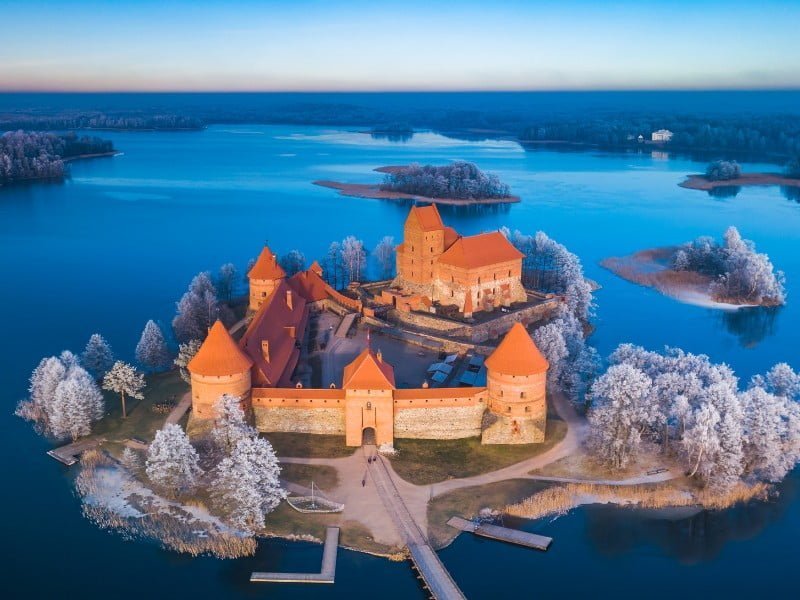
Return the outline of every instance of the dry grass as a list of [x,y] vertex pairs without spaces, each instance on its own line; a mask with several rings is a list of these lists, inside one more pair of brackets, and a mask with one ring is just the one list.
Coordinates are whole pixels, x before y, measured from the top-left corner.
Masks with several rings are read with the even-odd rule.
[[316,487],[324,491],[329,491],[335,489],[339,483],[338,473],[336,469],[327,465],[313,465],[293,463],[281,463],[281,477],[290,482],[305,486],[310,488],[312,480]]
[[741,503],[756,499],[765,499],[769,493],[771,487],[763,483],[750,486],[739,484],[727,492],[716,492],[708,489],[698,490],[676,487],[671,484],[617,486],[593,484],[570,484],[553,486],[515,504],[506,505],[505,512],[509,515],[531,519],[536,519],[548,516],[565,514],[575,507],[589,503],[607,503],[635,505],[641,508],[659,508],[685,506],[700,506],[704,508],[719,510]]
[[500,469],[541,454],[549,450],[565,437],[568,425],[559,419],[547,419],[547,440],[540,444],[500,445],[482,445],[478,437],[453,440],[439,440],[395,439],[396,456],[390,457],[392,466],[399,476],[412,483],[419,485],[431,484],[448,479],[468,477]]

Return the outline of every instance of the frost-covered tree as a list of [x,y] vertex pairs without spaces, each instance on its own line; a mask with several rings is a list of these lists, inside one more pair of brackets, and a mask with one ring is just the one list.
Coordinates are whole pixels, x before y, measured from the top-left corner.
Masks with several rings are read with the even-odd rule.
[[148,448],[145,470],[147,477],[165,493],[174,496],[179,496],[192,490],[195,486],[198,478],[202,473],[199,463],[199,457],[182,428],[176,424],[167,424],[164,428],[156,432],[155,436]]
[[216,288],[219,298],[227,301],[231,300],[235,291],[236,283],[238,276],[238,272],[235,266],[231,263],[226,263],[220,267],[216,281]]
[[512,233],[507,227],[500,230],[523,255],[523,285],[542,291],[563,295],[571,312],[581,321],[588,321],[593,311],[592,287],[584,276],[582,265],[578,257],[561,244],[550,238],[541,231],[532,236],[524,234],[517,230]]
[[82,436],[88,435],[91,431],[91,426],[93,422],[102,418],[104,411],[104,404],[103,397],[93,377],[81,367],[77,366],[70,369],[65,379],[57,385],[50,409],[48,424],[50,433],[59,438],[70,437],[73,441]]
[[120,394],[123,418],[127,418],[126,401],[126,397],[130,397],[136,399],[144,399],[142,391],[146,385],[144,375],[138,371],[131,365],[121,361],[116,361],[109,372],[105,376],[103,380],[103,389]]
[[437,198],[473,199],[506,198],[511,195],[509,186],[501,182],[496,175],[483,172],[473,163],[462,161],[456,161],[444,166],[421,165],[414,163],[402,168],[394,169],[386,175],[380,189]]
[[342,254],[342,245],[338,242],[332,242],[329,247],[325,257],[323,261],[324,265],[323,273],[326,280],[333,288],[340,289],[346,285],[345,270]]
[[92,334],[81,356],[81,364],[97,379],[101,379],[114,363],[114,356],[111,348],[107,341],[99,333]]
[[174,360],[174,364],[179,367],[179,371],[182,379],[187,383],[191,383],[191,376],[187,369],[188,364],[199,350],[202,343],[200,340],[195,339],[187,342],[179,344],[178,356]]
[[59,356],[59,360],[63,363],[65,367],[68,371],[73,368],[80,365],[80,361],[79,357],[69,350],[64,350]]
[[138,452],[129,447],[125,447],[121,455],[120,460],[121,464],[127,469],[132,472],[137,473],[141,470],[143,466],[141,457]]
[[709,164],[705,174],[707,180],[714,181],[722,181],[734,179],[741,177],[742,173],[741,166],[735,161],[716,160]]
[[729,227],[724,234],[724,242],[720,245],[712,238],[705,236],[683,245],[672,258],[672,267],[677,270],[698,272],[713,278],[710,290],[713,296],[721,300],[770,305],[781,305],[785,303],[784,274],[780,271],[776,271],[769,258],[766,254],[756,252],[754,242],[742,238],[736,227]]
[[342,261],[344,265],[348,283],[354,281],[360,281],[362,277],[366,264],[366,253],[363,242],[357,239],[353,236],[348,236],[342,241],[341,248]]
[[592,406],[588,415],[591,428],[591,443],[599,458],[616,469],[624,468],[639,449],[642,432],[648,416],[648,403],[652,388],[652,380],[642,371],[628,364],[612,365],[609,370],[595,381],[591,389]]
[[279,263],[288,277],[290,277],[306,269],[306,259],[303,253],[296,249],[290,251],[279,259]]
[[380,241],[375,248],[373,253],[378,263],[382,279],[389,279],[393,277],[396,269],[396,252],[393,236],[385,236]]
[[274,451],[267,440],[256,437],[244,437],[237,442],[230,455],[222,460],[215,469],[212,487],[212,496],[216,506],[234,526],[250,534],[264,528],[265,515],[273,510],[285,496],[285,491],[281,489],[279,480],[280,468]]
[[173,320],[172,324],[176,339],[182,343],[195,339],[205,339],[209,328],[217,318],[219,311],[217,292],[208,273],[204,272],[194,277],[187,291],[177,303],[177,314]]
[[764,376],[758,375],[751,380],[751,387],[755,387],[759,386],[764,388],[769,392],[776,395],[796,400],[800,397],[800,375],[791,368],[786,362],[775,364]]
[[169,366],[171,357],[162,330],[153,320],[149,320],[145,326],[135,350],[136,359],[140,365],[147,369],[158,371],[163,370]]
[[216,445],[226,454],[230,454],[240,440],[246,438],[253,438],[257,436],[256,430],[247,423],[245,414],[241,407],[241,399],[229,394],[223,394],[214,405],[216,416],[212,433],[212,437]]
[[48,423],[52,410],[52,404],[57,386],[66,378],[67,369],[62,361],[57,357],[53,356],[42,359],[32,373],[29,388],[29,398],[19,403],[15,412],[17,416],[36,423],[46,432],[49,428]]
[[688,475],[691,477],[699,473],[702,477],[707,479],[713,472],[715,461],[721,450],[717,429],[720,419],[720,415],[714,406],[710,404],[704,404],[692,413],[690,421],[682,439],[683,447],[691,466]]

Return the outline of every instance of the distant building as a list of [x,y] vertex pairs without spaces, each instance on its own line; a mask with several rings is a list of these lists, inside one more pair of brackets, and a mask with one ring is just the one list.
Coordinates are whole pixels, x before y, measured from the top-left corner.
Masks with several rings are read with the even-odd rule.
[[661,129],[656,131],[652,132],[651,137],[652,142],[670,142],[673,136],[673,132],[665,129]]

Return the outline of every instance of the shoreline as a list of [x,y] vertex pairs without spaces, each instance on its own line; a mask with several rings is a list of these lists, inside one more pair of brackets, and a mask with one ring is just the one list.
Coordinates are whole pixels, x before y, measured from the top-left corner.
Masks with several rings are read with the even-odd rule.
[[752,186],[770,186],[775,185],[783,187],[800,187],[800,179],[787,177],[778,173],[744,173],[739,177],[734,179],[714,181],[708,179],[703,175],[699,174],[687,175],[685,180],[679,183],[678,186],[688,189],[703,191],[710,191],[717,188]]
[[600,261],[599,265],[621,278],[632,283],[652,289],[666,296],[686,304],[707,308],[728,311],[734,311],[744,308],[751,308],[768,305],[745,303],[734,303],[717,300],[710,294],[708,289],[713,280],[709,277],[692,271],[677,271],[669,267],[668,261],[677,247],[670,246],[643,250],[621,257],[609,257]]
[[[340,195],[359,198],[401,201],[411,200],[425,202],[433,204],[458,206],[491,205],[517,203],[521,201],[520,197],[514,195],[503,198],[479,198],[469,199],[447,198],[436,198],[402,192],[384,190],[380,189],[380,183],[368,184],[338,182],[331,180],[314,180],[311,184],[337,190]],[[372,171],[385,174],[395,173],[406,168],[406,165],[389,165],[376,168]]]
[[[0,188],[21,184],[40,182],[63,182],[70,177],[68,172],[62,176],[56,177],[49,176],[31,177],[12,180],[4,183],[0,181]],[[116,149],[112,151],[103,153],[94,153],[77,155],[66,158],[61,158],[63,163],[79,160],[97,158],[109,158],[124,154]]]

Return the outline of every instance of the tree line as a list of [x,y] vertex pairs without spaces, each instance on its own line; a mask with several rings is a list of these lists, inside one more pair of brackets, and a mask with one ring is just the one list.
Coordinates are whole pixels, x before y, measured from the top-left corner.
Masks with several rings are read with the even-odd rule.
[[111,115],[98,112],[56,114],[48,116],[38,115],[13,114],[0,116],[0,130],[25,130],[36,131],[90,129],[151,130],[155,129],[166,130],[175,130],[179,129],[198,130],[204,127],[203,121],[195,117],[177,114],[150,114]]
[[67,173],[65,159],[88,154],[104,154],[114,151],[113,142],[95,137],[83,136],[79,137],[74,133],[60,134],[14,131],[0,135],[0,184],[33,179],[62,179]]

